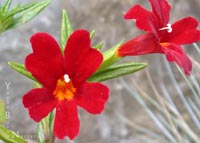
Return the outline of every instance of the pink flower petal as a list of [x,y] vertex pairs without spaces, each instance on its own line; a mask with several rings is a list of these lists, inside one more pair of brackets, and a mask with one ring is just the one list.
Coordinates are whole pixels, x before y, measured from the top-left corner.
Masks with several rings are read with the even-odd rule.
[[62,101],[57,105],[56,110],[54,125],[54,133],[57,138],[62,139],[66,136],[67,136],[71,139],[72,139],[77,136],[79,132],[79,128],[80,124],[79,122],[77,108],[76,104],[74,100],[70,100],[72,101]]
[[109,94],[109,89],[104,85],[100,83],[85,83],[78,92],[76,97],[77,103],[80,106],[89,112],[93,114],[98,114],[102,112],[104,108],[106,102],[107,102]]

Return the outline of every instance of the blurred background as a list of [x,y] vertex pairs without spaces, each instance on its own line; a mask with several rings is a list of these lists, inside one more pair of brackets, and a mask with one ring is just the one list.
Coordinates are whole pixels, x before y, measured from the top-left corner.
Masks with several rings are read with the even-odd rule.
[[[192,131],[189,136],[184,134],[184,138],[188,138],[192,137],[197,139],[194,135],[200,136],[200,128],[199,124],[200,116],[200,103],[197,102],[189,104],[192,109],[187,109],[187,102],[190,103],[189,100],[185,100],[181,95],[186,98],[191,97],[193,102],[196,101],[192,98],[197,92],[197,99],[199,96],[200,69],[199,65],[200,61],[199,54],[195,48],[200,44],[185,46],[185,50],[193,60],[193,73],[188,82],[173,63],[168,64],[164,56],[157,54],[137,57],[125,58],[126,61],[145,62],[150,63],[147,68],[134,74],[129,75],[116,79],[105,82],[109,87],[111,91],[109,101],[104,112],[100,115],[92,115],[81,109],[79,110],[81,123],[80,133],[73,142],[68,140],[62,141],[57,140],[57,142],[82,143],[144,143],[142,142],[163,143],[177,142],[181,141],[182,130],[176,127],[177,125],[172,123],[169,117],[164,116],[170,125],[175,125],[175,130],[170,131],[170,126],[165,125],[164,119],[159,116],[163,114],[171,117],[171,111],[168,113],[159,113],[159,110],[165,111],[165,102],[169,103],[178,109],[180,115],[184,121]],[[29,117],[28,112],[24,108],[21,101],[21,97],[32,88],[33,82],[12,70],[7,64],[10,61],[24,63],[24,58],[31,52],[31,48],[29,40],[32,34],[41,31],[51,33],[59,42],[62,9],[66,9],[70,18],[74,29],[80,29],[95,30],[96,32],[93,40],[93,44],[104,42],[103,51],[115,45],[124,39],[127,40],[142,33],[135,26],[134,21],[124,21],[123,15],[132,5],[139,4],[149,9],[151,8],[147,0],[56,0],[52,0],[51,4],[35,18],[30,22],[19,27],[8,31],[4,33],[0,36],[0,98],[6,102],[7,110],[10,114],[10,117],[5,125],[10,129],[15,131],[30,142],[37,142],[36,123]],[[178,19],[191,15],[200,21],[200,0],[168,0],[172,7],[170,23],[172,24]],[[30,2],[34,0],[13,0],[13,5],[20,3],[22,5]],[[191,83],[195,93],[191,89],[187,82]],[[152,100],[161,105],[156,107]],[[168,96],[173,100],[174,104],[167,98]],[[195,79],[196,82],[192,82],[192,78]],[[194,109],[194,115],[190,114]],[[192,108],[195,104],[197,107]]]

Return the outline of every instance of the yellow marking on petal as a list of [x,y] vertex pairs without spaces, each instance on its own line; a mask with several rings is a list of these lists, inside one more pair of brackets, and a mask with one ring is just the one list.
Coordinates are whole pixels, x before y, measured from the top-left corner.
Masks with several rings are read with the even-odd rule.
[[170,44],[168,43],[161,43],[159,44],[163,47],[166,47]]
[[69,100],[73,99],[75,92],[76,94],[76,89],[73,84],[68,75],[66,73],[62,78],[58,79],[56,86],[56,87],[53,92],[53,96],[54,94],[56,98],[60,100]]

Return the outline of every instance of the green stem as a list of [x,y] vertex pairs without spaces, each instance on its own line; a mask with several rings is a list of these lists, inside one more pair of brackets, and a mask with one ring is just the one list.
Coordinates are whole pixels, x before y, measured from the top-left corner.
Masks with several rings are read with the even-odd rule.
[[55,137],[53,133],[53,129],[54,115],[54,111],[51,112],[51,113],[38,124],[38,131],[39,143],[54,143],[55,141]]

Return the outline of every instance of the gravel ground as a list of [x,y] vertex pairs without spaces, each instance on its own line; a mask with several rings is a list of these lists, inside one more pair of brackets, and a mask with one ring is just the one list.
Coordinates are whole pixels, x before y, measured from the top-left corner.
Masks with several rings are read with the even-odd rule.
[[[32,81],[29,80],[15,72],[7,65],[7,61],[13,61],[23,63],[25,56],[31,52],[29,37],[33,34],[39,31],[47,32],[53,35],[58,41],[59,39],[61,16],[61,10],[66,9],[67,10],[75,30],[81,28],[91,30],[95,29],[96,33],[93,42],[96,43],[101,41],[105,41],[104,49],[112,47],[123,39],[129,39],[139,33],[133,22],[123,20],[123,14],[133,4],[140,3],[145,6],[149,7],[147,0],[99,0],[71,0],[52,0],[52,3],[40,15],[30,22],[16,29],[11,30],[1,35],[0,40],[1,45],[0,52],[0,98],[6,102],[7,110],[10,114],[10,117],[6,125],[10,129],[14,130],[28,140],[32,141],[36,140],[36,125],[34,121],[29,118],[27,111],[23,107],[21,100],[21,96],[32,88]],[[142,125],[147,128],[150,128],[156,131],[155,127],[149,118],[136,102],[129,96],[127,92],[119,82],[119,80],[115,79],[105,83],[111,88],[110,98],[105,110],[101,115],[94,116],[89,114],[82,110],[80,110],[81,130],[79,135],[74,142],[79,143],[138,143],[137,140],[140,134],[118,117],[115,112],[118,112],[127,117],[134,123]],[[200,0],[170,0],[172,7],[171,20],[172,22],[180,18],[190,15],[194,16],[200,21]],[[148,68],[152,74],[153,78],[157,76],[155,72],[155,66],[161,57],[160,55],[126,58],[129,60],[149,62],[151,64]],[[143,76],[144,72],[142,71],[133,75],[124,77],[127,79],[131,78],[136,79],[142,83],[144,90],[148,90],[148,86],[145,84]],[[14,0],[13,4],[20,3],[25,4],[28,0]],[[191,55],[195,55],[194,51],[191,49],[186,51]],[[165,71],[163,71],[162,77],[165,77]],[[159,82],[159,78],[156,78],[156,82]]]

